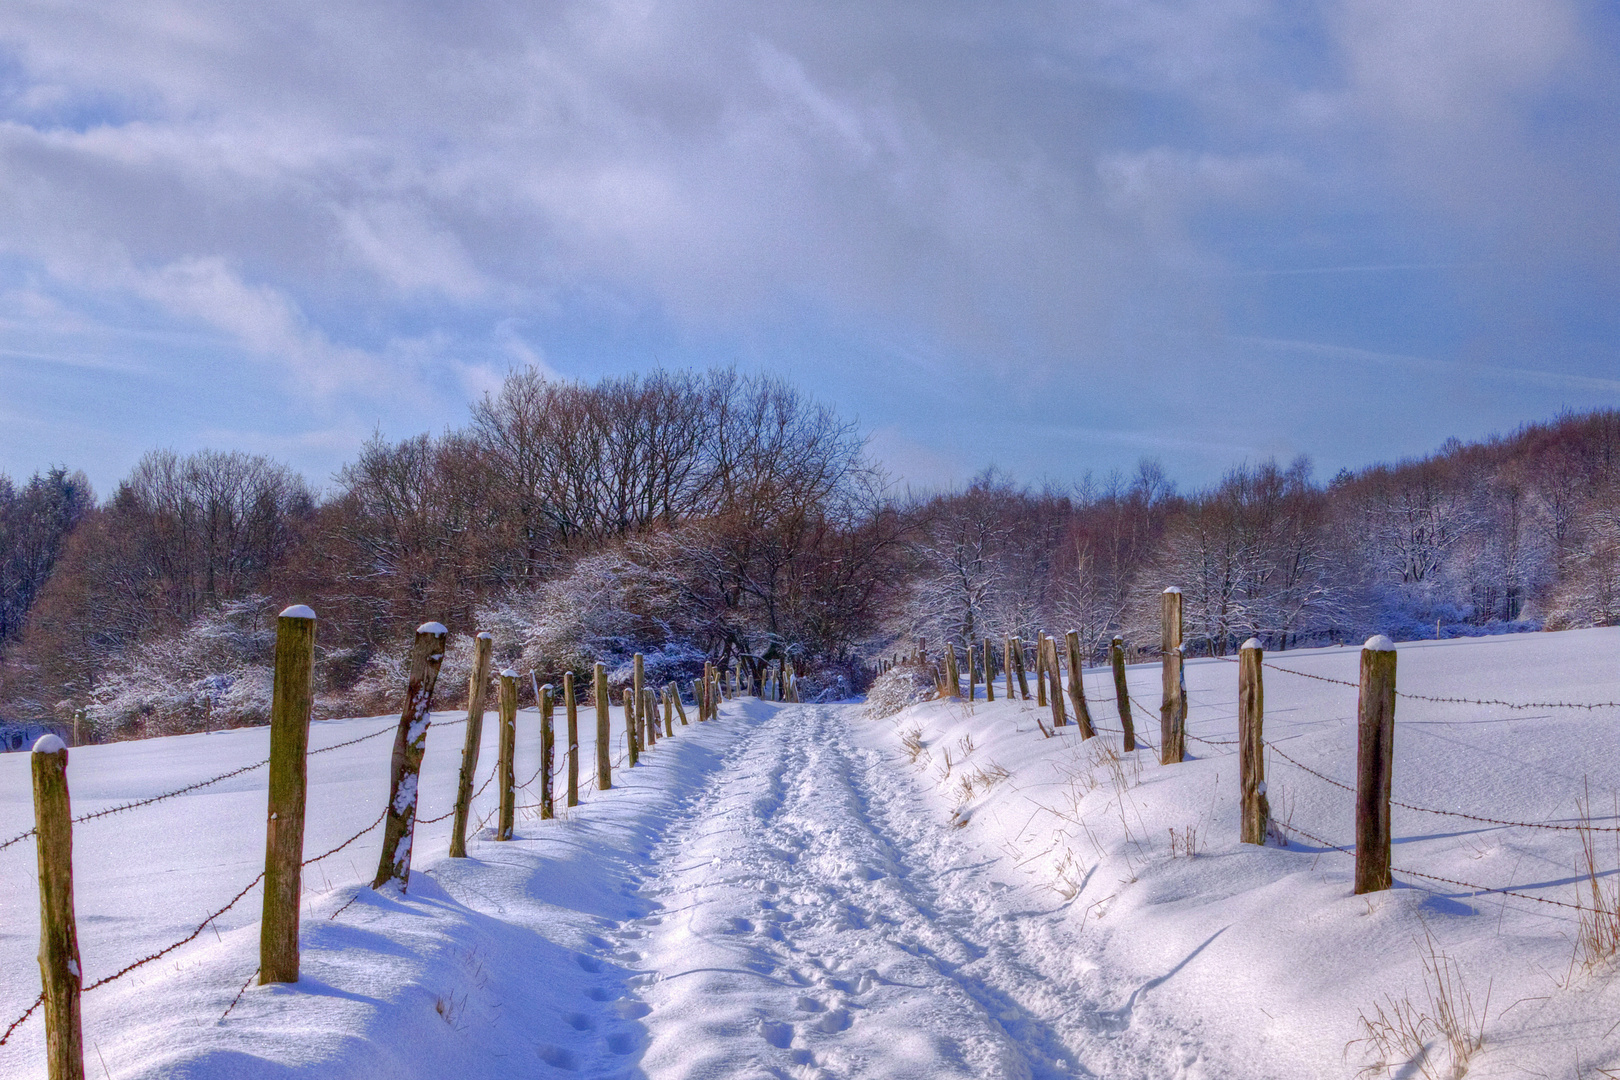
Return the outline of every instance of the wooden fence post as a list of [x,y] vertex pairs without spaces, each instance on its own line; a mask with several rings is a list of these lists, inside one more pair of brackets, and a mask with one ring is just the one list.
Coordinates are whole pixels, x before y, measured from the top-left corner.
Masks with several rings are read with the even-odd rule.
[[635,718],[636,708],[631,687],[627,687],[623,689],[622,702],[627,737],[628,763],[630,767],[634,767],[638,764],[641,749],[639,741]]
[[964,657],[966,668],[968,687],[968,698],[970,702],[976,700],[977,680],[977,671],[975,663],[973,646],[970,638],[964,635]]
[[1263,647],[1257,638],[1251,638],[1240,648],[1238,697],[1241,800],[1241,843],[1265,844],[1269,818],[1269,803],[1267,799],[1263,755],[1264,748],[1263,727],[1264,704],[1263,685]]
[[499,797],[498,821],[495,839],[501,841],[512,840],[515,818],[514,768],[518,687],[518,673],[511,668],[500,671],[498,694],[499,724],[499,753],[497,769],[497,782]]
[[397,882],[402,893],[408,886],[416,814],[419,801],[418,781],[430,720],[432,696],[445,651],[446,628],[438,622],[427,622],[418,627],[411,652],[406,700],[401,716],[391,759],[390,790],[378,871],[372,887],[378,890],[391,881]]
[[994,655],[990,639],[984,638],[982,644],[982,655],[984,668],[986,695],[986,702],[994,702],[995,698],[993,686],[994,680]]
[[681,700],[678,684],[673,680],[669,684],[668,691],[683,726],[689,726],[688,718]]
[[1391,823],[1390,812],[1397,657],[1393,642],[1385,635],[1375,635],[1365,643],[1361,656],[1360,677],[1356,809],[1356,864],[1354,893],[1359,894],[1391,888]]
[[1163,591],[1161,606],[1162,701],[1161,706],[1161,764],[1179,763],[1185,758],[1185,723],[1187,711],[1184,688],[1184,659],[1182,654],[1183,624],[1182,594],[1179,588],[1172,586]]
[[[1025,701],[1030,700],[1030,693],[1026,674],[1025,649],[1023,638],[1015,636],[1012,641],[1014,651],[1012,660],[1016,668],[1021,699]],[[1009,681],[1009,696],[1011,696],[1011,685]]]
[[646,729],[646,718],[643,706],[644,670],[644,659],[642,654],[638,652],[633,655],[632,686],[636,717],[634,726],[643,748],[651,746],[653,740],[649,738]]
[[1046,666],[1048,685],[1048,696],[1052,713],[1054,729],[1065,726],[1068,722],[1063,697],[1062,675],[1055,637],[1048,635],[1043,638],[1046,652]]
[[597,719],[596,750],[599,791],[611,789],[610,722],[610,701],[604,664],[596,663],[594,667],[593,692]]
[[1047,706],[1046,656],[1046,636],[1044,631],[1038,631],[1035,647],[1035,657],[1037,706],[1043,708]]
[[675,733],[673,721],[673,708],[667,692],[663,695],[662,710],[665,737],[673,737]]
[[476,635],[474,665],[469,685],[468,706],[463,752],[459,775],[449,854],[453,858],[466,858],[466,836],[477,765],[481,747],[481,736],[490,672],[493,641],[491,633],[483,632]]
[[579,754],[577,705],[572,671],[566,671],[563,676],[564,701],[567,730],[567,807],[579,806]]
[[286,608],[278,617],[272,694],[265,874],[262,906],[259,984],[297,982],[300,964],[299,933],[302,857],[307,785],[306,754],[311,716],[316,616],[308,606],[296,605]]
[[1083,661],[1078,632],[1071,629],[1065,636],[1069,666],[1069,693],[1082,739],[1089,739],[1095,735],[1084,690],[1082,678]]
[[553,777],[555,753],[554,706],[552,687],[548,683],[540,689],[540,749],[541,753],[540,770],[540,816],[542,820],[555,818]]
[[960,675],[955,650],[954,643],[947,642],[944,647],[946,695],[947,698],[960,698]]
[[40,950],[38,956],[42,985],[48,1080],[84,1080],[80,994],[82,977],[73,898],[71,809],[66,773],[68,750],[61,737],[47,733],[32,747],[31,762],[40,895]]
[[644,688],[642,692],[641,712],[644,719],[643,723],[646,733],[646,742],[649,747],[654,745],[663,735],[659,728],[653,691],[649,688]]
[[1124,644],[1122,637],[1116,635],[1112,640],[1110,651],[1118,712],[1123,732],[1123,749],[1128,752],[1135,750],[1135,739],[1134,726],[1125,668]]

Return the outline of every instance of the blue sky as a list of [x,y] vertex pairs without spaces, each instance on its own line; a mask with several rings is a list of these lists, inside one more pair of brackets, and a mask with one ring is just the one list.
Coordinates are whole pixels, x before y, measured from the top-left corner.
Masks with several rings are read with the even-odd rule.
[[1065,482],[1157,456],[1184,486],[1206,483],[1235,462],[1309,453],[1322,475],[1579,409],[1620,406],[1620,13],[1598,0],[1341,0],[1086,0],[1022,3],[436,3],[11,0],[0,11],[0,469],[18,477],[57,461],[85,469],[105,493],[147,448],[239,448],[272,454],[322,484],[374,429],[395,438],[463,423],[468,402],[519,363],[575,379],[646,368],[722,364],[781,373],[859,421],[895,474],[917,485],[951,483],[993,464],[1022,479]]

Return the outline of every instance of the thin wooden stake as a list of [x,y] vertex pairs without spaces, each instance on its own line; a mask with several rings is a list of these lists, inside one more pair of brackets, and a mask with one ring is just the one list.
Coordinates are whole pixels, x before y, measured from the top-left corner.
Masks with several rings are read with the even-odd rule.
[[567,807],[579,806],[579,756],[578,713],[574,686],[573,671],[566,671],[563,676],[565,714],[567,726]]
[[594,666],[593,691],[597,719],[596,748],[598,783],[599,790],[611,789],[610,722],[610,701],[605,666],[597,662]]
[[38,959],[42,984],[48,1080],[83,1080],[81,995],[82,970],[76,932],[72,872],[72,817],[66,773],[69,752],[61,737],[49,733],[33,744],[31,763],[40,895],[40,948]]
[[409,682],[391,759],[390,790],[378,871],[372,885],[378,890],[391,881],[396,882],[402,892],[407,890],[419,796],[418,781],[431,715],[432,696],[445,651],[446,628],[435,621],[418,626],[409,663]]
[[1362,650],[1360,673],[1356,809],[1356,864],[1354,893],[1358,894],[1391,888],[1391,799],[1397,656],[1392,640],[1382,634],[1369,639]]
[[633,654],[632,686],[635,714],[634,728],[643,748],[649,747],[653,741],[647,734],[647,720],[643,706],[644,672],[644,658],[640,652]]
[[1047,706],[1047,686],[1046,669],[1047,661],[1046,636],[1044,631],[1038,631],[1036,640],[1035,653],[1037,706],[1043,708]]
[[298,982],[300,965],[299,926],[302,857],[307,785],[306,756],[313,698],[312,691],[316,621],[315,613],[304,605],[287,607],[278,618],[272,695],[265,872],[261,926],[259,984]]
[[679,689],[677,683],[672,680],[669,685],[668,691],[680,718],[680,721],[683,726],[689,726],[689,721],[681,699]]
[[1269,818],[1269,803],[1267,799],[1263,755],[1264,750],[1263,727],[1264,706],[1263,673],[1264,650],[1258,639],[1251,638],[1240,648],[1238,698],[1241,801],[1241,842],[1263,845],[1266,840]]
[[1179,588],[1169,587],[1162,593],[1161,614],[1161,629],[1162,685],[1160,746],[1161,764],[1180,763],[1185,757],[1185,726],[1187,707],[1185,691],[1184,658],[1182,653],[1183,631],[1182,595]]
[[515,823],[515,780],[514,769],[516,730],[516,717],[518,705],[518,673],[511,668],[500,671],[498,683],[499,733],[499,753],[497,769],[499,808],[495,840],[501,841],[512,840]]
[[631,687],[625,687],[622,696],[622,704],[627,738],[628,756],[628,763],[630,767],[635,767],[638,763],[641,750],[635,721],[636,705]]
[[481,737],[490,673],[493,642],[491,633],[483,632],[476,635],[473,671],[469,682],[468,705],[463,751],[458,782],[449,853],[452,858],[466,858],[466,837],[477,766],[481,748]]
[[1134,725],[1125,667],[1124,640],[1117,635],[1111,640],[1110,657],[1115,687],[1117,708],[1123,732],[1123,749],[1128,752],[1136,748]]

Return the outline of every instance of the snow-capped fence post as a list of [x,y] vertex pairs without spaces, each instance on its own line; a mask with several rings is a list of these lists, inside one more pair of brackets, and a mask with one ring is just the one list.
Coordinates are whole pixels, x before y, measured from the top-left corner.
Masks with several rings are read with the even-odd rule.
[[1264,845],[1266,838],[1269,816],[1264,769],[1263,715],[1264,711],[1263,678],[1263,648],[1257,639],[1251,638],[1240,648],[1238,698],[1241,801],[1241,842]]
[[571,807],[579,805],[579,749],[577,705],[572,671],[568,671],[563,674],[564,702],[567,730],[567,783],[566,806]]
[[491,633],[481,632],[475,638],[474,666],[469,685],[465,738],[459,775],[449,854],[453,858],[466,858],[466,834],[481,742],[482,725],[487,697],[493,642]]
[[1365,643],[1361,655],[1358,713],[1358,748],[1355,832],[1356,836],[1355,894],[1377,891],[1391,888],[1391,818],[1390,813],[1397,656],[1392,640],[1377,634]]
[[541,753],[540,768],[540,816],[542,820],[554,818],[554,792],[553,775],[555,751],[554,706],[552,687],[548,684],[540,688],[540,749]]
[[689,721],[684,708],[677,683],[672,680],[668,687],[668,692],[683,726],[689,726]]
[[438,622],[427,622],[418,627],[411,651],[408,687],[391,759],[389,804],[387,808],[379,867],[372,887],[377,890],[392,880],[397,882],[402,892],[407,890],[418,801],[418,780],[429,726],[432,697],[445,651],[446,628]]
[[1163,590],[1161,607],[1162,702],[1161,707],[1161,764],[1180,763],[1185,753],[1185,722],[1187,715],[1185,692],[1184,659],[1182,654],[1183,628],[1182,594],[1179,588],[1173,586]]
[[605,666],[599,662],[594,665],[593,676],[593,693],[597,719],[596,748],[598,783],[599,790],[609,790],[611,786],[610,723],[610,701]]
[[80,997],[82,979],[73,898],[71,809],[66,773],[68,750],[61,737],[48,733],[32,746],[31,764],[37,843],[41,941],[38,958],[41,977],[49,1080],[84,1080]]
[[628,765],[633,768],[638,764],[641,749],[639,741],[635,718],[636,708],[631,687],[627,687],[623,690],[622,703],[627,739],[627,749]]
[[1063,699],[1062,675],[1055,637],[1048,635],[1043,638],[1046,652],[1045,664],[1048,682],[1048,697],[1052,713],[1054,729],[1066,726],[1068,722]]
[[982,653],[985,679],[986,697],[986,702],[994,702],[995,696],[993,687],[994,679],[994,658],[993,649],[989,638],[984,638],[982,644]]
[[1095,732],[1090,715],[1082,680],[1082,653],[1078,632],[1071,629],[1066,636],[1066,643],[1069,667],[1069,693],[1082,739],[1088,739],[1094,736]]
[[1134,725],[1126,677],[1124,645],[1122,637],[1117,635],[1113,637],[1110,649],[1110,656],[1115,688],[1117,708],[1123,732],[1123,749],[1128,752],[1135,749]]
[[311,715],[316,615],[308,606],[296,605],[286,608],[278,617],[271,709],[265,872],[262,907],[259,984],[297,982],[299,975],[299,925],[302,856],[307,784],[306,756]]
[[497,780],[499,807],[495,840],[502,841],[512,840],[515,818],[514,765],[516,733],[516,717],[518,706],[518,673],[511,668],[500,671],[498,688],[499,732],[499,752],[497,768]]

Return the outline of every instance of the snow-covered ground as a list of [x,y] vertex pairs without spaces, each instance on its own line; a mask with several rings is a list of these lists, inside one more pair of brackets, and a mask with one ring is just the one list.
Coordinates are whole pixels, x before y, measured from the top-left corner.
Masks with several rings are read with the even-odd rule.
[[[89,1074],[125,1077],[329,1076],[1246,1077],[1353,1076],[1361,1061],[1356,1020],[1387,995],[1422,997],[1421,940],[1453,957],[1479,1008],[1489,988],[1484,1044],[1468,1075],[1594,1077],[1620,1066],[1620,996],[1608,967],[1573,969],[1574,910],[1397,874],[1397,889],[1371,898],[1350,895],[1350,858],[1296,835],[1288,848],[1238,845],[1234,737],[1235,664],[1189,662],[1190,721],[1192,761],[1161,768],[1152,750],[1118,756],[1115,734],[1082,744],[1073,725],[1043,739],[1032,702],[927,703],[876,721],[858,704],[783,707],[743,698],[664,743],[557,822],[521,815],[515,841],[473,840],[468,860],[445,859],[449,823],[421,827],[409,893],[373,894],[378,832],[306,871],[303,980],[295,986],[251,989],[220,1019],[256,966],[258,890],[187,946],[85,997]],[[185,936],[257,874],[263,859],[264,773],[260,769],[179,798],[80,824],[74,835],[80,946],[89,981]],[[1502,819],[1569,822],[1588,783],[1602,825],[1613,825],[1618,710],[1524,710],[1399,700],[1394,797],[1418,805]],[[1523,701],[1620,700],[1620,629],[1401,645],[1403,692]],[[1395,810],[1397,867],[1572,903],[1579,836]],[[73,750],[68,774],[78,813],[165,791],[262,758],[267,732],[248,730]],[[1353,781],[1355,689],[1268,670],[1266,733],[1282,752],[1338,781]],[[325,852],[375,819],[385,798],[389,735],[312,758],[307,854]],[[32,840],[0,852],[0,1026],[36,996],[37,904]],[[1339,845],[1352,840],[1349,795],[1273,756],[1267,763],[1274,816]],[[424,816],[449,809],[463,729],[440,713],[424,759]],[[31,824],[26,754],[0,755],[0,842]],[[0,1049],[0,1076],[40,1076],[42,1032],[37,1014]],[[1354,682],[1356,649],[1273,654],[1278,666]],[[1158,667],[1131,668],[1138,728],[1156,745]],[[312,750],[393,726],[387,717],[316,724]],[[1095,719],[1116,727],[1107,670],[1085,673]],[[534,773],[538,754],[533,712],[520,721],[518,779]],[[1620,866],[1613,833],[1598,837],[1604,867]],[[481,776],[493,765],[495,724],[488,724]]]

